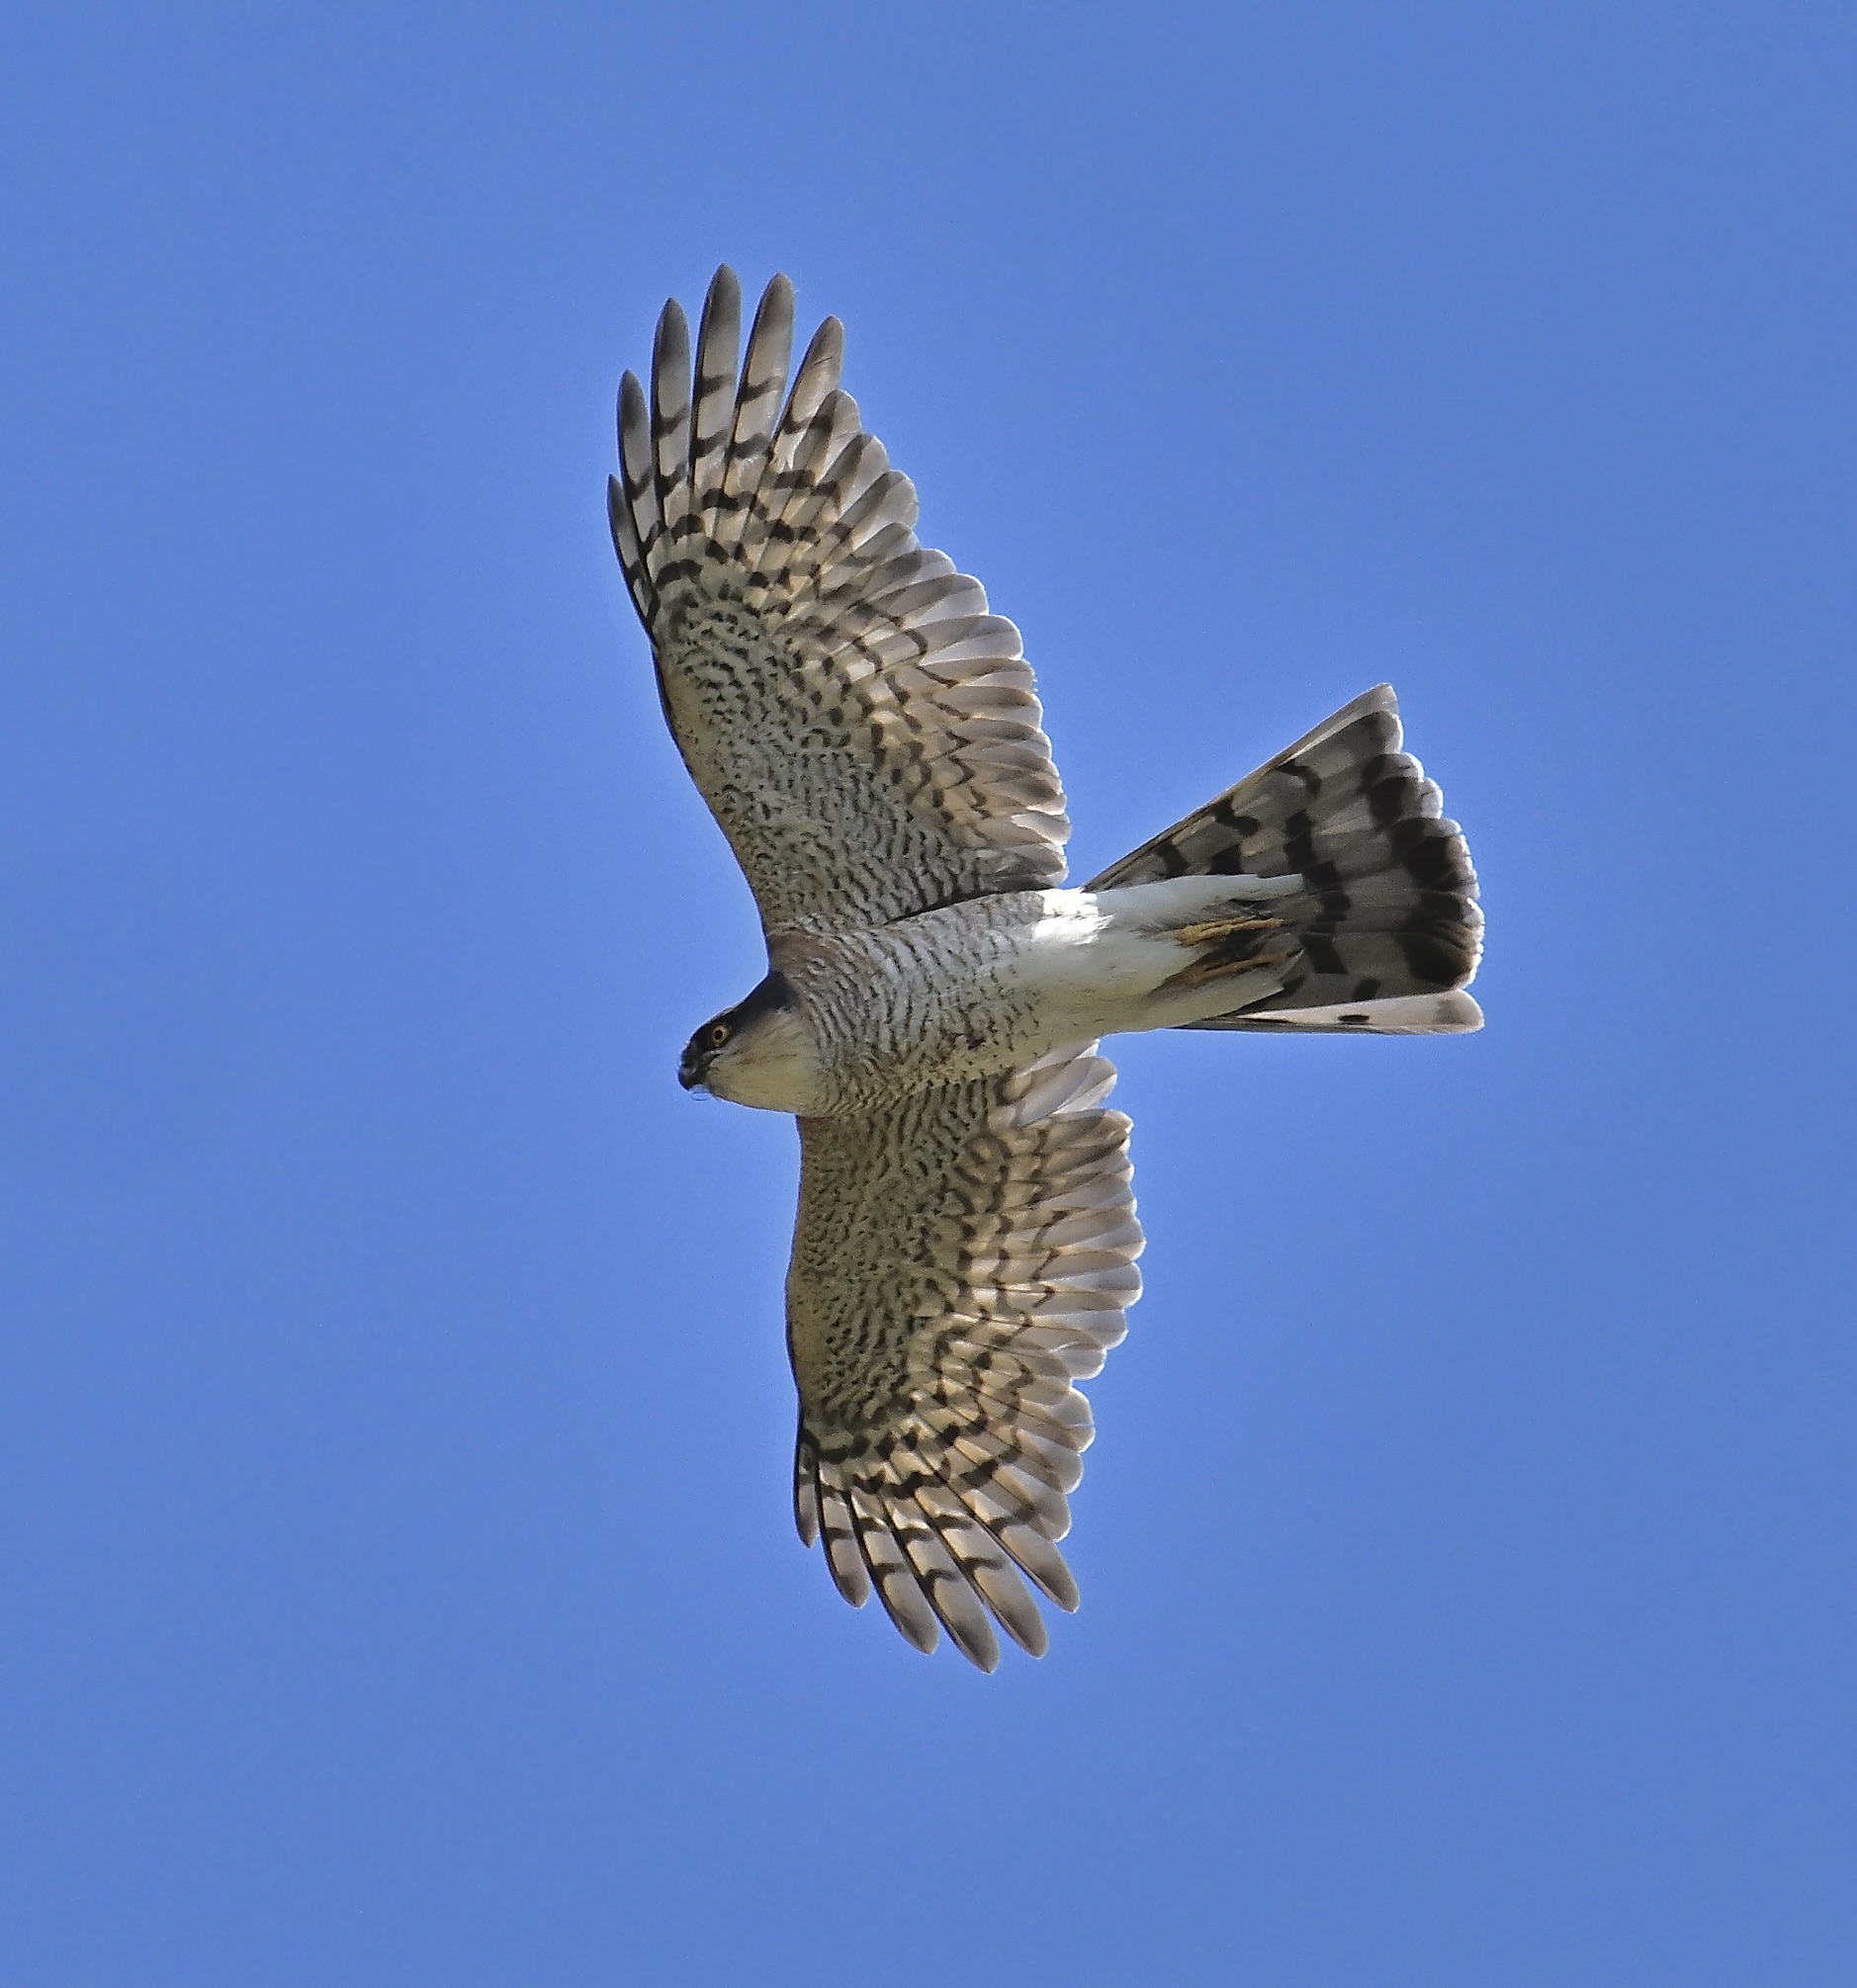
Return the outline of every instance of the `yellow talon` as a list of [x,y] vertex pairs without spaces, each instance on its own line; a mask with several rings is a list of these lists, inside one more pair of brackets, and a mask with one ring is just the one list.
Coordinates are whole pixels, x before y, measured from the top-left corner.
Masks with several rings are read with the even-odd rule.
[[1262,953],[1242,960],[1195,961],[1164,982],[1156,992],[1188,991],[1206,985],[1215,980],[1261,968],[1282,964],[1294,957],[1293,953]]
[[1247,931],[1277,929],[1282,927],[1283,919],[1271,917],[1239,917],[1204,921],[1177,928],[1170,934],[1178,943],[1190,948],[1212,942]]

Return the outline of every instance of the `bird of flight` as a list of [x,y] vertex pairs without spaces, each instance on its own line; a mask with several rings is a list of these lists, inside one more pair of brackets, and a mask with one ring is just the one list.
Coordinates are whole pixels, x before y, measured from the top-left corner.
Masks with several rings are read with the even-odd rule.
[[786,1295],[788,1345],[799,1394],[794,1515],[845,1599],[860,1607],[873,1590],[906,1639],[928,1652],[941,1630],[983,1670],[999,1663],[995,1623],[1034,1656],[1047,1640],[1029,1586],[1068,1611],[1078,1592],[1058,1548],[1093,1422],[1075,1382],[1098,1374],[1140,1288],[1126,1117],[1103,1107],[1115,1074],[1095,1048],[1102,1034],[1158,1028],[1415,1034],[1472,1031],[1482,923],[1465,840],[1402,739],[1391,687],[1371,689],[1252,775],[1078,889],[1062,889],[1069,821],[1017,629],[990,611],[982,586],[916,539],[917,497],[840,388],[842,327],[827,318],[790,378],[794,290],[777,275],[762,296],[740,359],[741,286],[726,266],[710,284],[695,344],[674,299],[657,325],[650,393],[627,372],[619,400],[621,475],[608,489],[614,546],[653,650],[663,709],[684,761],[745,870],[763,922],[770,971],[745,999],[698,1028],[682,1055],[682,1084],[798,1118],[803,1173]]

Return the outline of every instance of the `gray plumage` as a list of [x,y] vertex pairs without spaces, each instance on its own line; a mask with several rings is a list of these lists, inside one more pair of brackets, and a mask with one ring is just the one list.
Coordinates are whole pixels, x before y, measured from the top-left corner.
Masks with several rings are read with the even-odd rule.
[[991,613],[982,587],[914,538],[918,501],[840,387],[842,329],[828,318],[787,385],[794,296],[781,276],[763,294],[738,367],[742,296],[727,268],[711,284],[694,350],[674,301],[657,329],[650,393],[628,373],[620,392],[620,475],[608,493],[615,547],[653,649],[663,710],[686,764],[740,859],[760,908],[770,966],[761,986],[691,1038],[680,1075],[686,1085],[798,1116],[803,1174],[787,1295],[789,1348],[800,1397],[795,1521],[854,1605],[874,1592],[904,1636],[927,1651],[941,1631],[985,1670],[998,1663],[996,1626],[1036,1655],[1046,1642],[1032,1589],[1068,1610],[1078,1596],[1058,1549],[1093,1423],[1074,1382],[1097,1374],[1140,1287],[1126,1118],[1104,1107],[1114,1071],[1095,1050],[1101,1033],[1158,1027],[1456,1033],[1481,1024],[1465,986],[1481,950],[1475,880],[1461,835],[1402,741],[1391,689],[1371,690],[1265,767],[1077,891],[1060,889],[1069,821],[1017,629]]

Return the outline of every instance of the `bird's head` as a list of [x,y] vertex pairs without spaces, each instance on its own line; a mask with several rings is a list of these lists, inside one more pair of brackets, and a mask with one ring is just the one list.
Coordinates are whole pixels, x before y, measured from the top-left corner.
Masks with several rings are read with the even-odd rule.
[[777,971],[771,971],[743,1001],[713,1017],[695,1032],[684,1049],[677,1076],[682,1086],[759,1108],[801,1113],[814,1109],[821,1069],[792,985]]

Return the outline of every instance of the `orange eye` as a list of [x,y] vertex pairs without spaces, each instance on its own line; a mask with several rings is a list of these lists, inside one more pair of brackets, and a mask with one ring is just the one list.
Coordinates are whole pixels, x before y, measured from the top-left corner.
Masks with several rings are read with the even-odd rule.
[[729,1038],[730,1030],[726,1024],[720,1022],[711,1026],[708,1032],[709,1043],[714,1047],[721,1047]]

